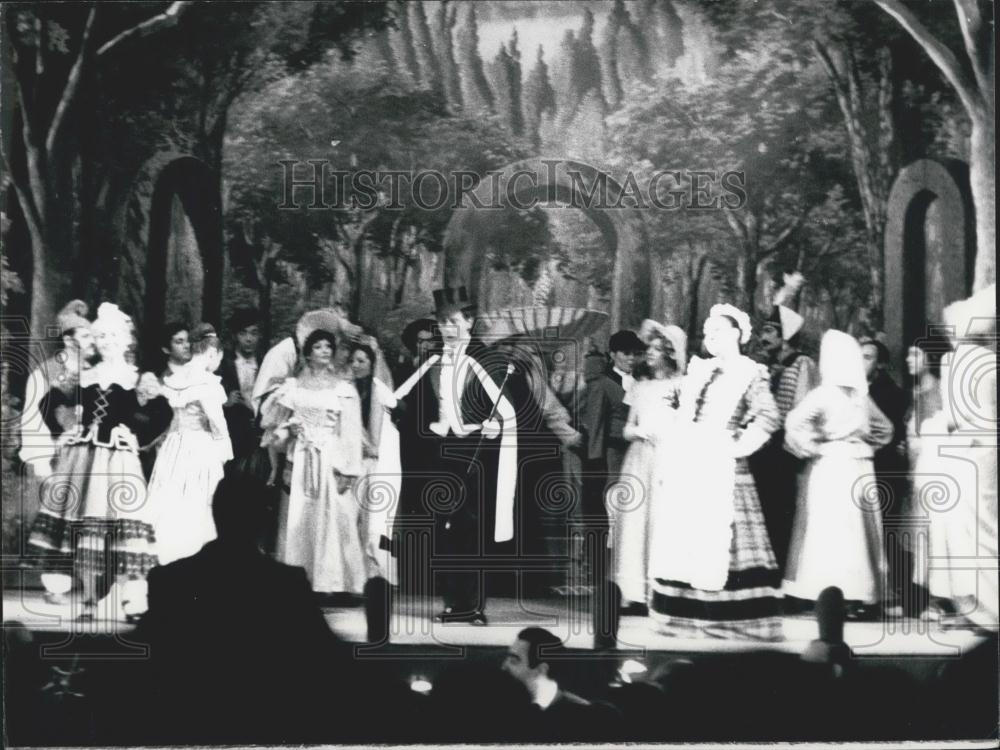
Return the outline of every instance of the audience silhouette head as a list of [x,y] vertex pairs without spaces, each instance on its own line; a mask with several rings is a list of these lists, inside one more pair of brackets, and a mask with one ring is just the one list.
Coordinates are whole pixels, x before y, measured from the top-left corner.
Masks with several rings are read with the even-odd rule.
[[218,484],[213,497],[212,511],[218,539],[229,542],[255,544],[260,534],[265,519],[263,501],[264,487],[258,479],[237,470],[229,470]]

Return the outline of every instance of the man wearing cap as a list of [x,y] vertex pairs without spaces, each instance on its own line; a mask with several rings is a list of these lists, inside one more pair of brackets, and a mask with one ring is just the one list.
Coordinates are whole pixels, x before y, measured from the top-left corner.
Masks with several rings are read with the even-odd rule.
[[625,396],[634,384],[633,370],[637,355],[646,350],[645,346],[634,331],[622,330],[612,335],[609,341],[610,365],[602,373],[594,374],[592,368],[584,368],[588,376],[583,411],[584,428],[587,436],[587,461],[604,461],[609,481],[613,481],[619,473],[628,445],[622,434],[628,415],[628,408],[623,402]]
[[90,367],[97,354],[90,321],[86,317],[89,308],[83,301],[75,300],[65,306],[56,317],[62,341],[62,348],[32,371],[26,383],[24,407],[21,414],[21,445],[19,456],[24,463],[29,464],[37,477],[42,478],[51,475],[51,463],[57,452],[57,442],[61,433],[53,433],[41,412],[43,401],[50,391],[57,390],[61,398],[45,400],[47,408],[55,410],[55,419],[50,421],[58,424],[63,432],[71,430],[76,424],[75,401],[81,371]]
[[[403,493],[419,493],[419,499],[403,498],[405,506],[421,503],[434,517],[433,559],[446,565],[453,558],[481,558],[487,548],[486,539],[504,543],[512,539],[517,467],[516,417],[514,409],[476,355],[472,337],[475,306],[470,302],[465,287],[440,289],[434,292],[435,312],[443,343],[441,353],[431,355],[396,391],[398,420],[410,420],[421,441],[419,448],[426,464],[416,481],[404,481]],[[438,585],[445,606],[436,618],[441,622],[463,622],[479,625],[488,624],[484,613],[486,596],[481,586],[485,566],[471,570],[432,570],[432,580]],[[413,466],[408,458],[402,459],[403,466]],[[404,455],[410,447],[401,440]]]
[[784,421],[787,415],[818,382],[815,361],[799,349],[799,335],[805,319],[792,309],[781,304],[775,304],[770,316],[762,325],[760,339],[769,367],[771,390],[780,414],[780,426],[763,449],[749,459],[759,493],[768,533],[779,567],[783,569],[787,557],[796,505],[797,481],[803,462],[784,449]]
[[[617,481],[628,445],[622,434],[628,418],[629,407],[624,403],[625,396],[634,384],[633,368],[638,354],[646,349],[636,333],[630,330],[620,330],[611,336],[609,342],[610,366],[601,367],[603,356],[590,354],[585,358],[584,373],[586,383],[581,412],[581,430],[585,436],[583,443],[583,485],[582,512],[588,523],[596,523],[600,529],[608,529],[608,519],[604,503],[605,491],[610,484]],[[607,560],[590,560],[589,582],[595,585],[605,578]],[[606,554],[606,541],[598,541],[595,548]]]

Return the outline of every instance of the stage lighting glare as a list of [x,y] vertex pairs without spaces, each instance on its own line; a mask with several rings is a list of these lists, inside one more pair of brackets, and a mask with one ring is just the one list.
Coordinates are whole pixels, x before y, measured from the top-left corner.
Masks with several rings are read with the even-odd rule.
[[647,669],[646,665],[639,661],[634,659],[629,659],[624,662],[621,667],[620,670],[623,675],[633,675],[645,673]]
[[432,688],[432,683],[424,677],[413,677],[410,682],[410,689],[421,694],[427,694],[431,692]]

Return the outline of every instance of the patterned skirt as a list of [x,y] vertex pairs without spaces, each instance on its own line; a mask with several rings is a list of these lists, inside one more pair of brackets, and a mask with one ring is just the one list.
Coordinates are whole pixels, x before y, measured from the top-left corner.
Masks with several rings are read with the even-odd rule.
[[755,485],[745,460],[737,460],[734,493],[734,515],[727,582],[722,590],[708,591],[694,588],[687,583],[656,578],[652,582],[650,596],[650,615],[660,628],[669,635],[686,638],[712,637],[774,641],[782,639],[780,575],[768,536]]
[[42,559],[47,567],[72,567],[77,574],[104,573],[114,577],[143,578],[156,563],[154,531],[146,501],[146,486],[139,457],[134,452],[86,444],[64,446],[53,473],[40,486],[40,509],[31,529],[28,542],[32,553]]

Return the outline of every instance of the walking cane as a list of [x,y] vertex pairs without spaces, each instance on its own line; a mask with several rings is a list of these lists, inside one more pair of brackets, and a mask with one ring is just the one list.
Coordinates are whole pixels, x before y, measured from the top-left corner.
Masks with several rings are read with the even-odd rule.
[[[514,364],[508,363],[506,370],[505,375],[500,385],[498,396],[488,417],[486,422],[492,421],[496,415],[501,398],[503,398],[503,390],[507,382],[509,377],[515,370]],[[470,473],[477,460],[481,450],[485,436],[481,431],[477,447],[467,467],[467,475]]]

